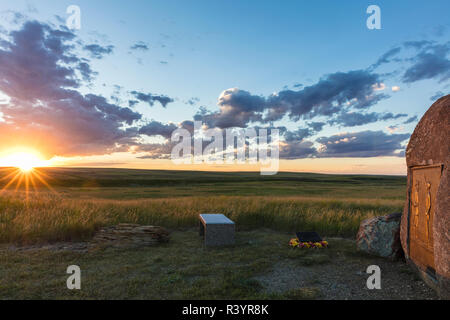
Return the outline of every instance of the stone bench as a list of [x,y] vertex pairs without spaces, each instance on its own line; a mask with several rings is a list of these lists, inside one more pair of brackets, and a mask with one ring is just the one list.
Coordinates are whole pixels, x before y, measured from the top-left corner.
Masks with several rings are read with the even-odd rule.
[[200,235],[203,236],[205,246],[213,246],[230,245],[234,244],[235,240],[234,233],[235,235],[235,223],[224,215],[222,214],[199,214],[200,224]]

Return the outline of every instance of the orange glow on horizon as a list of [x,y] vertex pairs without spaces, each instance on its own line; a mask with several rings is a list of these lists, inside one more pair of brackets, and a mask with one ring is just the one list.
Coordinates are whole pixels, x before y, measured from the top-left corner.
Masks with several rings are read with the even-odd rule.
[[19,169],[24,173],[32,171],[35,167],[45,167],[50,164],[48,161],[42,160],[40,154],[34,150],[24,149],[14,150],[9,152],[5,154],[0,155],[0,167],[14,167]]
[[37,191],[36,186],[36,182],[40,182],[51,191],[54,191],[42,176],[46,176],[36,168],[50,166],[50,161],[43,160],[38,152],[34,150],[21,148],[17,148],[8,152],[4,152],[0,154],[0,167],[7,167],[2,169],[10,171],[0,179],[0,182],[3,186],[0,192],[1,195],[5,190],[14,188],[15,193],[22,187],[25,187],[26,200],[28,200],[30,191],[30,187],[32,187],[34,191]]

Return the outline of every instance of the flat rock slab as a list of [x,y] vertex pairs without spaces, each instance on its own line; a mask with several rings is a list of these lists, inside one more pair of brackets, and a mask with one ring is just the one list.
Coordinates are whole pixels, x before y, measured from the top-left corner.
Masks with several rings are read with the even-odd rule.
[[169,241],[169,232],[164,228],[157,226],[147,226],[135,224],[117,224],[119,225],[102,228],[96,233],[90,244],[93,245],[103,245],[117,247],[131,247],[150,246]]

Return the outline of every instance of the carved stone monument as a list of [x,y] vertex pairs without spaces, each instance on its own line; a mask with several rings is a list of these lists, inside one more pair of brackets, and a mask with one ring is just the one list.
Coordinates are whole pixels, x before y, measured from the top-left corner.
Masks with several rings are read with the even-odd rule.
[[450,150],[450,94],[436,101],[426,112],[414,130],[406,150],[407,176],[407,198],[402,216],[400,236],[402,245],[407,261],[419,272],[420,276],[444,298],[450,298],[450,230],[449,168]]

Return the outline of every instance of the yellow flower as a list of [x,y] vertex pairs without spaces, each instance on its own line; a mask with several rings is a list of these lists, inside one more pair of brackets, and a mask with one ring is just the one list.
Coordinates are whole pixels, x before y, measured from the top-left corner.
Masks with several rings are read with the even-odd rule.
[[293,247],[294,247],[298,246],[299,242],[298,243],[298,239],[294,238],[290,240],[289,245]]

